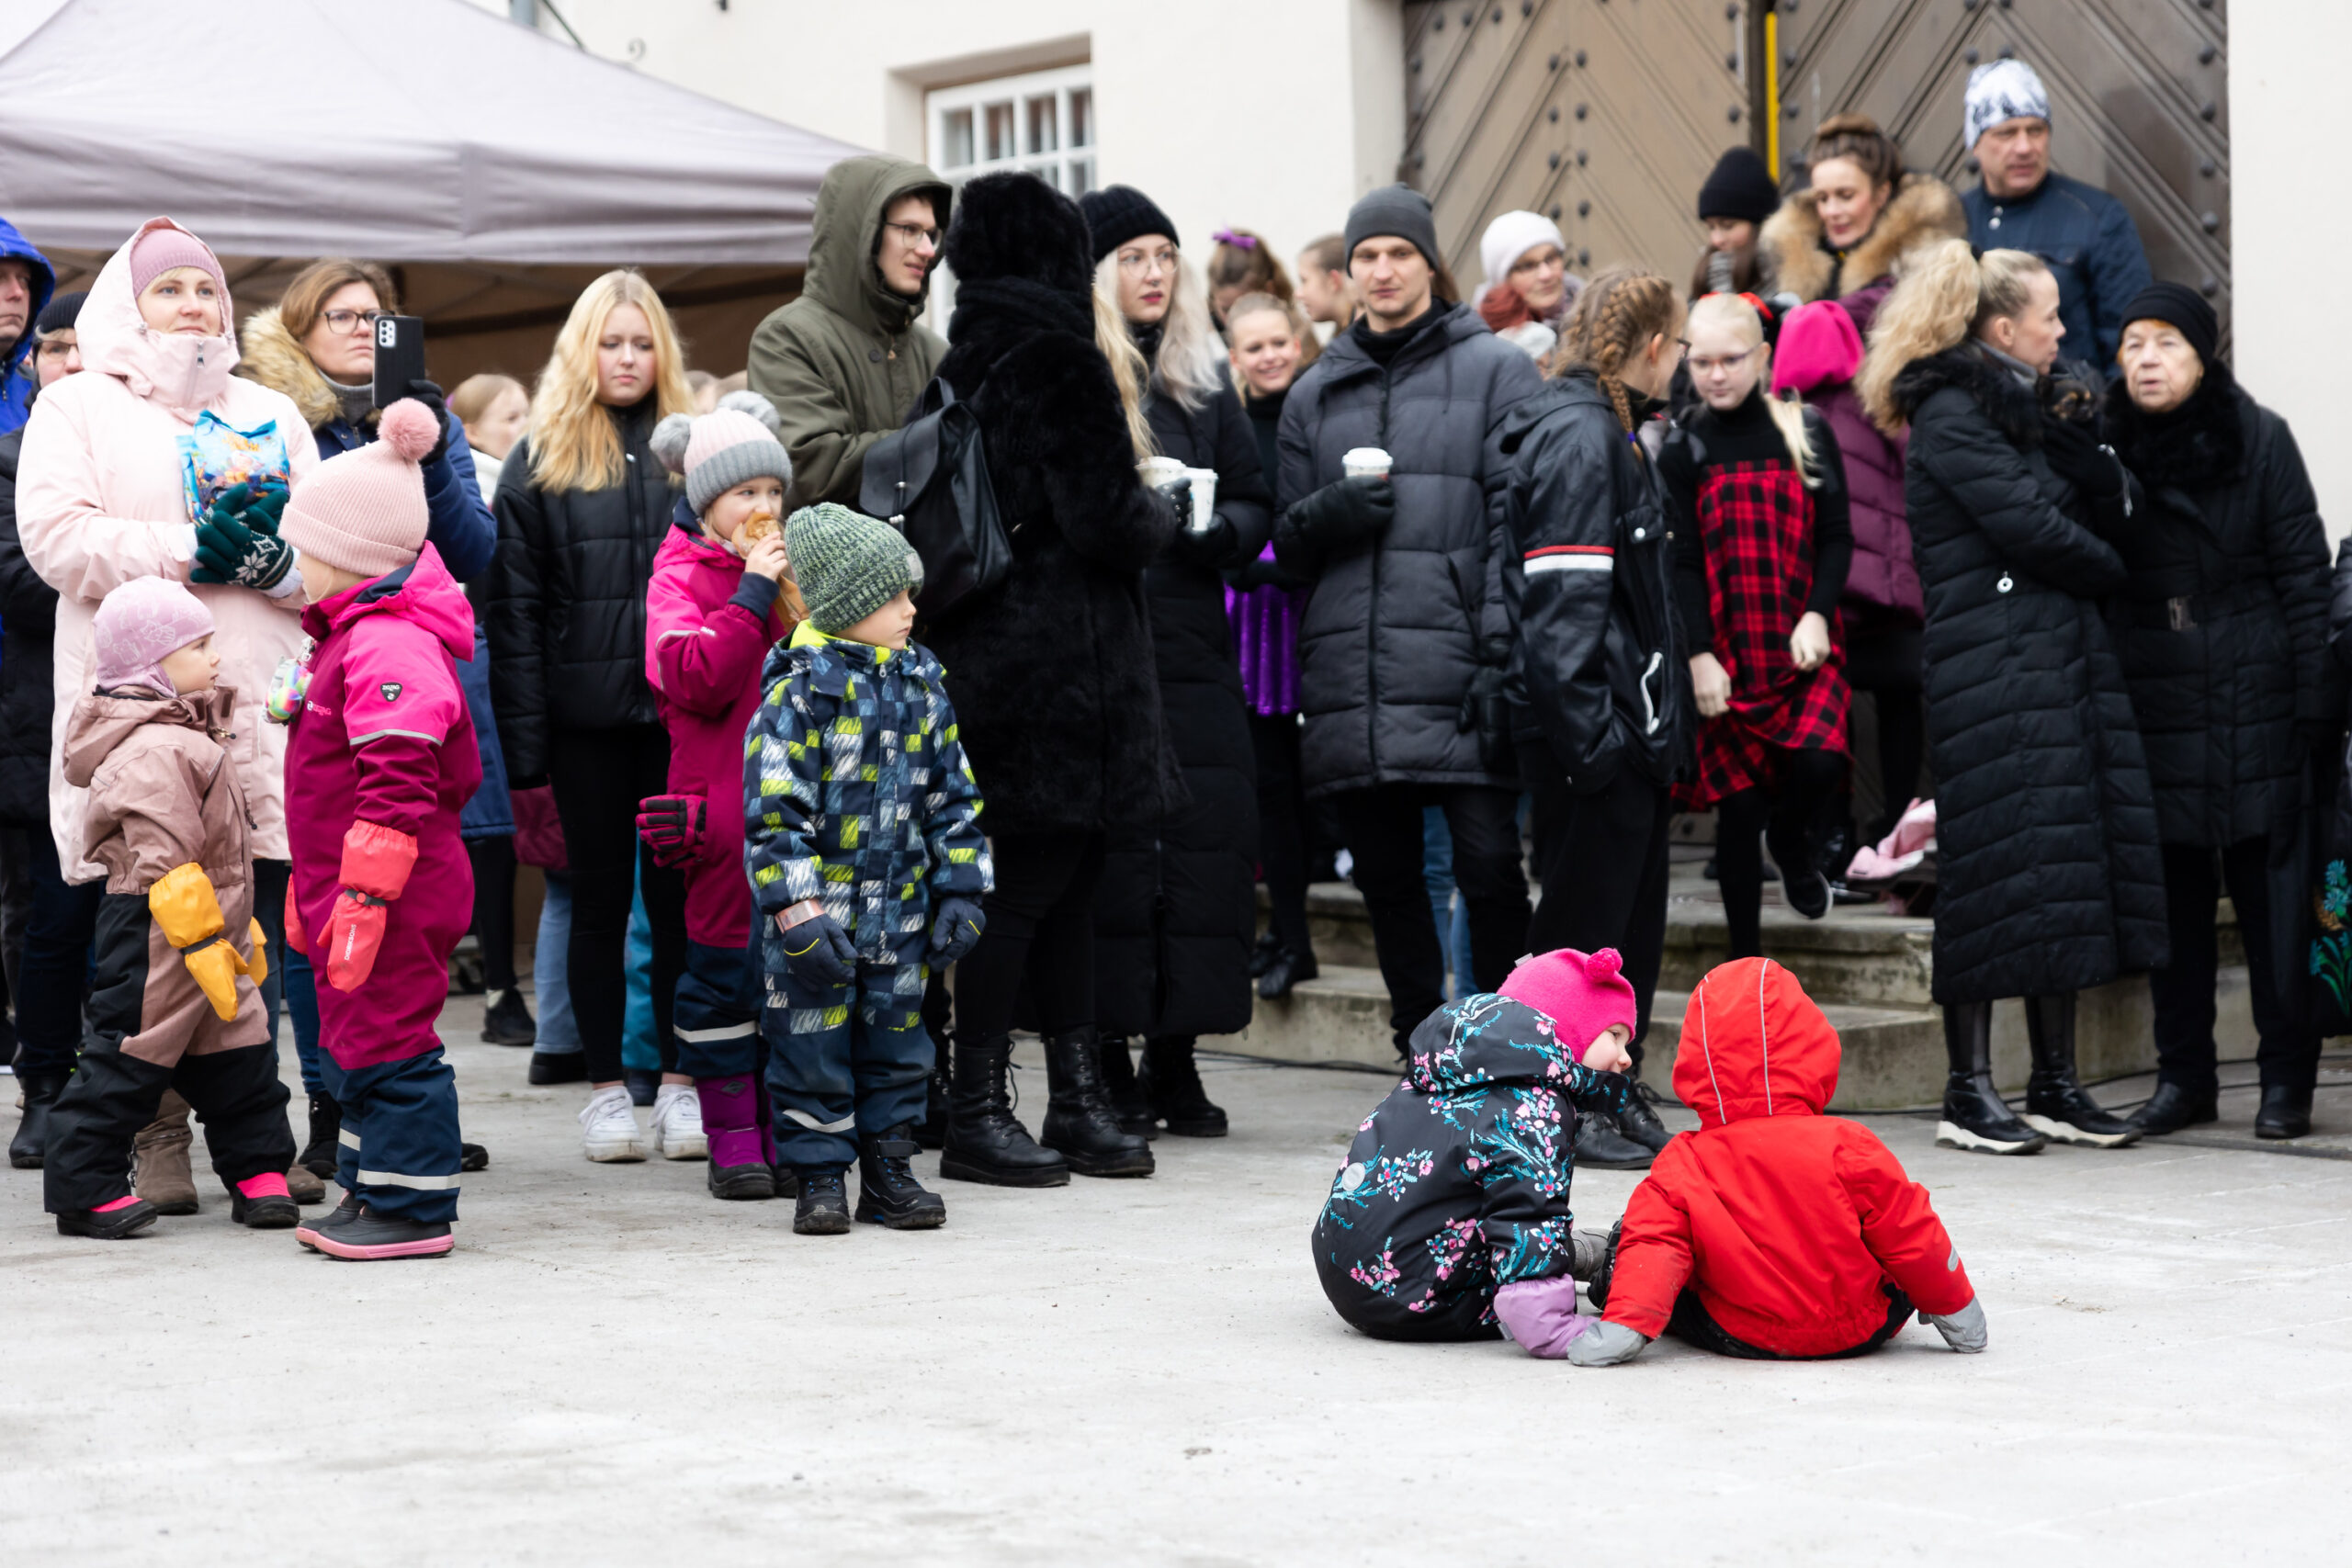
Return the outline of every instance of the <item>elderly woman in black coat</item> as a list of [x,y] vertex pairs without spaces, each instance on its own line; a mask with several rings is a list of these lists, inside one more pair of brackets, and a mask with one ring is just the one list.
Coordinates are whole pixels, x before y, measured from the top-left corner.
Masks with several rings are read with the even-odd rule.
[[[1172,220],[1140,191],[1116,185],[1084,197],[1098,296],[1121,325],[1109,348],[1148,383],[1144,411],[1159,455],[1216,475],[1207,525],[1182,529],[1144,574],[1162,707],[1192,800],[1164,821],[1118,829],[1110,838],[1098,904],[1096,1004],[1105,1076],[1124,1127],[1148,1134],[1160,1121],[1177,1135],[1223,1136],[1227,1117],[1204,1095],[1193,1057],[1197,1035],[1238,1033],[1251,1020],[1250,951],[1255,931],[1256,765],[1221,571],[1255,560],[1272,535],[1272,498],[1252,430],[1231,384],[1201,278],[1182,257]],[[1128,1058],[1127,1035],[1146,1040],[1140,1077]]]
[[[1166,739],[1143,577],[1180,526],[1172,500],[1144,487],[1136,463],[1150,448],[1138,376],[1118,374],[1099,345],[1088,226],[1077,205],[1029,174],[985,175],[964,186],[944,250],[958,287],[949,350],[936,374],[974,408],[1012,563],[1005,582],[978,604],[962,604],[920,635],[944,663],[963,744],[983,795],[995,870],[985,935],[957,966],[950,1107],[941,1171],[947,1178],[1015,1186],[1062,1185],[1069,1175],[1147,1176],[1154,1168],[1148,1141],[1120,1127],[1104,1089],[1095,1028],[1095,903],[1110,833],[1158,823],[1186,804],[1186,789]],[[1006,1087],[1011,1031],[1024,985],[1046,1045],[1050,1096],[1037,1147],[1011,1112]]]
[[[1937,1142],[1997,1155],[2038,1152],[2048,1139],[2104,1148],[2132,1143],[2138,1130],[2101,1109],[2076,1079],[2074,1032],[2076,992],[2166,961],[2156,816],[2133,712],[2098,601],[2124,586],[2124,563],[2107,536],[2122,529],[2133,505],[2129,475],[2097,442],[2090,398],[2055,398],[2049,376],[2062,336],[2055,280],[2038,257],[1946,241],[1919,254],[1881,311],[1860,383],[1866,408],[1888,433],[1910,426],[1905,499],[1925,592],[1928,728],[1939,793],[1939,884],[1933,949],[1933,996],[1943,1008],[1951,1069]],[[1990,1078],[1990,1004],[2024,998],[2032,1059],[2025,1118],[2013,1115]]]
[[2290,1138],[2308,1133],[2320,1046],[2318,1030],[2295,1002],[2304,965],[2281,969],[2278,938],[2299,934],[2308,867],[2272,874],[2299,840],[2297,817],[2311,807],[2305,781],[2312,757],[2327,755],[2341,736],[2327,643],[2329,583],[2325,538],[2312,485],[2288,424],[2241,390],[2219,355],[2216,313],[2193,288],[2155,283],[2126,310],[2118,380],[2108,398],[2112,445],[2141,484],[2145,502],[2116,540],[2130,576],[2113,609],[2119,654],[2133,701],[2154,789],[2170,929],[2170,964],[2150,974],[2158,1059],[2157,1091],[2132,1121],[2146,1134],[2166,1134],[2216,1118],[2216,902],[2226,885],[2245,939],[2259,1043],[2258,1137]]

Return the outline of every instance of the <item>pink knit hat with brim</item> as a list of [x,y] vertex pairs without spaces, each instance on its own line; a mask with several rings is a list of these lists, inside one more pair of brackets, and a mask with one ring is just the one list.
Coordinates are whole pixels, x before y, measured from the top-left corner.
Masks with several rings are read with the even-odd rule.
[[368,580],[412,564],[425,544],[429,520],[420,461],[439,440],[438,422],[422,402],[403,398],[381,411],[376,442],[322,461],[297,483],[280,519],[279,536],[305,556]]
[[96,690],[150,689],[169,696],[176,688],[161,668],[162,659],[214,633],[216,625],[210,609],[183,584],[172,579],[151,577],[131,580],[110,592],[102,602],[93,622]]
[[1579,1061],[1589,1044],[1612,1024],[1623,1024],[1630,1036],[1637,1025],[1638,1010],[1634,987],[1621,975],[1622,960],[1616,949],[1603,949],[1589,955],[1566,948],[1522,960],[1499,988],[1498,994],[1529,1006],[1553,1020],[1556,1037]]
[[135,300],[159,276],[175,268],[193,267],[208,273],[224,295],[226,291],[225,277],[219,263],[208,246],[186,231],[172,227],[160,227],[146,231],[132,247],[130,262],[132,293]]

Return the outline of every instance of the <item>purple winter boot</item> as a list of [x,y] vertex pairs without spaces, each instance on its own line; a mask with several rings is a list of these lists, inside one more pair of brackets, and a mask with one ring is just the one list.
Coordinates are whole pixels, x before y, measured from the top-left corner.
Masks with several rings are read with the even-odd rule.
[[761,1113],[764,1100],[756,1079],[748,1074],[695,1080],[708,1149],[707,1185],[713,1197],[731,1201],[768,1199],[776,1195],[773,1174],[765,1153],[765,1135]]

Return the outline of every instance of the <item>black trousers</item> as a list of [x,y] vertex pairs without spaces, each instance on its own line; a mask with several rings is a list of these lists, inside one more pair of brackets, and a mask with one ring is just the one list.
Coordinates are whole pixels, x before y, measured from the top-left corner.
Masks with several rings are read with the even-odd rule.
[[2224,884],[2233,902],[2248,963],[2252,1009],[2259,1041],[2256,1058],[2262,1085],[2310,1089],[2316,1082],[2321,1043],[2318,1034],[2281,1003],[2280,982],[2296,983],[2301,976],[2278,976],[2271,964],[2272,930],[2266,879],[2269,840],[2248,840],[2222,850],[2168,843],[2162,846],[2171,957],[2169,967],[2149,972],[2159,1078],[2198,1096],[2216,1089],[2215,987],[2218,969],[2217,900]]
[[497,835],[465,840],[475,883],[473,931],[483,952],[486,988],[492,993],[513,989],[518,981],[514,967],[514,905],[516,863],[513,835]]
[[593,731],[555,731],[549,738],[548,773],[570,860],[573,905],[568,956],[570,991],[591,1083],[613,1082],[622,1078],[622,1039],[627,999],[625,946],[633,897],[640,878],[652,937],[651,998],[663,1069],[674,1070],[672,1003],[687,958],[684,878],[679,871],[657,867],[636,834],[639,801],[668,790],[669,739],[661,726],[640,725]]
[[[1630,1051],[1639,1069],[1661,962],[1666,924],[1670,801],[1667,789],[1625,768],[1605,787],[1588,795],[1572,794],[1560,781],[1566,770],[1555,765],[1533,769],[1533,829],[1542,896],[1532,923],[1526,948],[1538,953],[1569,946],[1588,953],[1608,946],[1619,950],[1624,976],[1636,993],[1638,1020]],[[1530,744],[1522,741],[1521,757],[1530,756]]]
[[[1760,903],[1762,885],[1759,837],[1770,828],[1776,845],[1774,859],[1801,852],[1807,865],[1813,859],[1812,834],[1819,811],[1845,779],[1846,760],[1834,752],[1818,750],[1778,750],[1776,754],[1777,774],[1771,790],[1752,787],[1719,800],[1716,858],[1731,959],[1760,955]],[[1802,867],[1781,864],[1783,878],[1802,874]]]
[[15,993],[18,1045],[17,1071],[20,1077],[71,1073],[82,1036],[85,1005],[90,984],[90,950],[104,889],[103,880],[78,885],[64,882],[51,834],[42,828],[26,830],[27,865],[32,890]]
[[990,840],[995,886],[982,899],[988,925],[978,943],[957,964],[954,1007],[956,1041],[978,1043],[1010,1033],[1026,984],[1028,1000],[1041,1032],[1050,1038],[1091,1026],[1094,1015],[1094,899],[1103,863],[1104,834],[1074,830],[1045,834],[1001,833]]
[[1454,878],[1467,906],[1475,982],[1482,992],[1498,988],[1527,949],[1529,899],[1519,837],[1516,792],[1492,786],[1386,784],[1330,795],[1345,843],[1353,858],[1353,881],[1365,900],[1382,974],[1390,997],[1392,1032],[1401,1058],[1414,1029],[1442,1004],[1445,966],[1424,874],[1423,809],[1432,804],[1443,810],[1453,837]]
[[1892,1338],[1915,1309],[1905,1292],[1891,1286],[1882,1286],[1888,1295],[1888,1314],[1883,1325],[1859,1344],[1817,1357],[1792,1357],[1749,1344],[1728,1333],[1713,1318],[1695,1292],[1686,1289],[1678,1298],[1666,1330],[1697,1348],[1721,1355],[1753,1359],[1845,1359],[1872,1352]]
[[1897,622],[1849,635],[1845,650],[1847,677],[1853,691],[1871,693],[1874,700],[1879,772],[1883,803],[1879,821],[1860,827],[1867,842],[1874,844],[1890,831],[1917,790],[1925,746],[1922,630]]
[[1248,716],[1256,767],[1260,829],[1259,860],[1270,903],[1270,928],[1284,948],[1302,956],[1313,955],[1306,909],[1307,811],[1300,762],[1301,728],[1297,715],[1261,715],[1252,712]]

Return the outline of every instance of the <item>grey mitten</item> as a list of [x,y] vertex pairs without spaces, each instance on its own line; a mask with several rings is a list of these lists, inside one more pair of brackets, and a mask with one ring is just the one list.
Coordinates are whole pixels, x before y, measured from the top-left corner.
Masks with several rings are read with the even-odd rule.
[[1919,1323],[1934,1326],[1951,1348],[1959,1353],[1973,1354],[1984,1352],[1988,1347],[1988,1332],[1986,1319],[1978,1299],[1973,1297],[1967,1304],[1953,1314],[1938,1315],[1920,1311],[1917,1315]]
[[1603,1320],[1596,1325],[1589,1328],[1567,1345],[1566,1358],[1571,1364],[1582,1367],[1600,1367],[1619,1365],[1634,1359],[1650,1343],[1649,1338],[1625,1325]]

